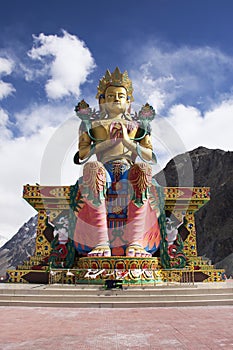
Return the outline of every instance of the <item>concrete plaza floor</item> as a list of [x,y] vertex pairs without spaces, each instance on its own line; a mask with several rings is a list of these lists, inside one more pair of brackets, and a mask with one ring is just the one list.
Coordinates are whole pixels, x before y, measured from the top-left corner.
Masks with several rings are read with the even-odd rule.
[[206,350],[233,349],[233,306],[183,307],[162,308],[104,309],[81,309],[38,307],[9,307],[1,306],[0,311],[0,349],[7,350],[21,349],[26,350],[45,350],[49,349],[58,350],[63,349],[67,350],[74,349],[79,350],[90,349],[94,350],[149,349],[173,349]]

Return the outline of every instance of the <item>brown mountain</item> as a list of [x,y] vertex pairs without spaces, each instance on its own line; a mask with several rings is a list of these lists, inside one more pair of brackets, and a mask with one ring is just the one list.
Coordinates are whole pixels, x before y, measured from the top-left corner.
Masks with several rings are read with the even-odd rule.
[[209,149],[200,147],[192,151],[180,155],[171,160],[167,165],[163,171],[157,174],[156,178],[159,183],[164,186],[192,186],[210,187],[211,199],[207,204],[196,213],[197,246],[199,255],[208,257],[218,267],[224,268],[229,276],[233,274],[233,176],[233,152],[227,152],[217,149]]
[[23,261],[27,260],[29,256],[33,255],[35,250],[36,237],[37,215],[29,219],[29,221],[24,224],[13,237],[0,248],[0,276],[4,276],[7,269],[14,268],[18,265],[22,263]]

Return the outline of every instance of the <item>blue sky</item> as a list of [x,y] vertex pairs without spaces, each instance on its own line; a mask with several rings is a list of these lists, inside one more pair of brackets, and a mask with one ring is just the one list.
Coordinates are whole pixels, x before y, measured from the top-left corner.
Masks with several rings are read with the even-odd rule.
[[153,141],[158,160],[158,171],[174,155],[202,146],[233,151],[232,129],[233,103],[233,23],[232,19],[233,5],[232,0],[148,0],[138,3],[132,0],[112,2],[103,0],[99,2],[91,1],[54,1],[8,0],[1,3],[0,20],[0,158],[1,165],[0,180],[1,199],[0,234],[2,241],[12,236],[23,222],[35,213],[21,197],[23,183],[36,183],[57,185],[74,183],[80,172],[72,163],[72,156],[76,149],[76,137],[78,125],[73,109],[79,99],[85,98],[93,107],[97,107],[95,97],[98,80],[104,75],[107,68],[112,71],[117,65],[122,70],[127,70],[134,84],[135,111],[148,101],[157,111],[158,116],[153,125]]

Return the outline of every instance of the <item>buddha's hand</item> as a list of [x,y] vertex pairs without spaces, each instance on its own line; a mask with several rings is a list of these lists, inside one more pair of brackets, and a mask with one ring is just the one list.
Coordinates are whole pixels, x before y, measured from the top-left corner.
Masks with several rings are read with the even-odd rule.
[[121,125],[121,132],[122,144],[123,142],[124,146],[128,147],[127,146],[132,143],[132,141],[131,141],[129,136],[127,127],[125,126],[123,122],[119,121],[121,122],[117,122]]
[[110,139],[114,141],[121,140],[123,136],[123,128],[122,130],[123,125],[122,123],[117,121],[118,122],[112,122],[110,126]]

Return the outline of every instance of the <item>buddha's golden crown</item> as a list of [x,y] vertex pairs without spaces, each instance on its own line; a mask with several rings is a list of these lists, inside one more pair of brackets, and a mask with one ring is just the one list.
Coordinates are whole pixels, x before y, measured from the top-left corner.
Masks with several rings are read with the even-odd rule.
[[134,101],[133,95],[132,94],[133,92],[132,81],[129,79],[127,71],[123,72],[122,74],[117,66],[113,73],[112,72],[111,74],[109,70],[107,70],[105,75],[99,82],[99,84],[97,88],[97,93],[96,98],[99,99],[99,97],[105,93],[106,89],[110,86],[122,86],[127,90],[127,94],[130,99],[130,101]]

